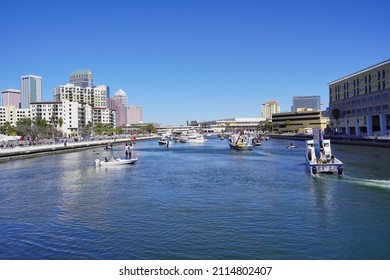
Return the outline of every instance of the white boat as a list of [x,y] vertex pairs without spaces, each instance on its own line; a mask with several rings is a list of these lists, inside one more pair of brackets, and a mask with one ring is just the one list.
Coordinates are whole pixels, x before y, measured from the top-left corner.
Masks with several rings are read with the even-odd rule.
[[331,145],[330,140],[324,140],[321,129],[313,129],[313,140],[306,140],[306,152],[305,156],[308,168],[311,174],[314,175],[321,173],[328,173],[342,175],[344,171],[343,163],[332,155]]
[[96,166],[101,166],[105,167],[112,166],[125,165],[134,164],[138,159],[139,158],[127,159],[120,159],[120,158],[108,160],[107,157],[105,160],[97,159],[95,159],[95,162]]
[[162,145],[169,146],[169,142],[168,138],[162,138],[158,141],[159,145]]
[[253,138],[243,132],[243,131],[238,134],[234,134],[229,137],[228,142],[230,148],[236,150],[245,150],[249,151],[253,149],[253,145],[252,140]]
[[195,131],[192,131],[187,134],[180,137],[180,142],[185,143],[190,143],[201,144],[207,142],[207,138],[206,138],[201,134],[200,134]]
[[292,149],[298,148],[296,146],[291,143],[290,145],[285,148]]

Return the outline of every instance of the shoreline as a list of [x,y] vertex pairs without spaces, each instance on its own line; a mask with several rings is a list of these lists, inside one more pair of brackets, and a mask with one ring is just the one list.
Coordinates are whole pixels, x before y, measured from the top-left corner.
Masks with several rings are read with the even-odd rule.
[[[362,137],[344,136],[336,136],[332,135],[332,136],[325,135],[324,138],[326,139],[330,139],[333,144],[351,145],[362,146],[366,146],[384,148],[390,148],[390,139],[378,138],[373,137],[367,138]],[[312,139],[312,136],[308,135],[299,134],[283,135],[269,134],[270,138],[281,139],[285,139],[303,141],[307,140]]]
[[136,142],[140,141],[145,140],[155,139],[155,136],[148,136],[144,137],[140,137],[135,140],[127,139],[119,139],[111,140],[113,139],[93,141],[77,142],[68,142],[66,146],[62,143],[58,144],[41,145],[31,146],[19,146],[12,148],[0,148],[0,163],[12,160],[31,158],[41,156],[51,155],[56,154],[73,152],[95,148],[105,146],[111,143],[115,144],[120,142],[120,144],[133,141]]

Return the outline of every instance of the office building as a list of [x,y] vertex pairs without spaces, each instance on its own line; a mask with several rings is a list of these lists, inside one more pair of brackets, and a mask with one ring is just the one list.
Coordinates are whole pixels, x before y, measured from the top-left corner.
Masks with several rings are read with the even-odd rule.
[[29,108],[29,104],[32,102],[37,102],[42,101],[42,77],[38,76],[30,75],[26,75],[21,77],[21,108]]
[[390,59],[346,76],[329,83],[329,107],[331,122],[331,126],[334,132],[350,135],[360,136],[389,135],[390,120],[389,122],[390,106]]
[[293,100],[292,112],[297,112],[299,108],[300,109],[310,109],[319,111],[321,110],[320,103],[320,96],[295,96],[294,95]]
[[75,85],[76,86],[84,88],[88,87],[92,88],[93,86],[93,75],[91,71],[89,70],[79,70],[81,71],[76,71],[71,74],[70,79],[70,83]]
[[262,118],[264,118],[268,120],[271,120],[272,118],[272,114],[275,114],[280,112],[280,105],[277,101],[273,100],[271,100],[263,104],[262,105]]
[[21,106],[21,91],[17,89],[6,89],[1,92],[1,98],[2,102],[1,105],[4,106],[15,106],[16,108],[20,108]]
[[275,133],[304,133],[308,130],[315,128],[321,128],[323,131],[326,128],[328,119],[321,116],[321,111],[317,110],[315,111],[311,109],[303,109],[296,112],[290,112],[274,114],[272,116],[272,131]]
[[127,124],[140,124],[143,122],[142,119],[142,107],[138,106],[125,106],[126,114]]

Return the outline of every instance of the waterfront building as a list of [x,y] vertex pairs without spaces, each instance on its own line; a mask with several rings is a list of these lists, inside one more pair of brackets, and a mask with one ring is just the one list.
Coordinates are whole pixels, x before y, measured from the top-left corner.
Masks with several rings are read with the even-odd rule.
[[80,70],[72,73],[70,77],[70,83],[80,87],[85,88],[89,87],[92,88],[93,86],[93,75],[91,71],[92,70]]
[[2,101],[1,105],[4,106],[15,106],[16,108],[20,108],[21,106],[21,91],[17,89],[6,89],[1,92],[1,101]]
[[321,116],[321,111],[317,110],[307,109],[303,109],[296,112],[289,112],[274,114],[272,116],[272,131],[275,133],[305,133],[306,130],[314,128],[321,128],[322,130],[326,130],[328,119]]
[[30,108],[21,109],[13,105],[9,106],[0,106],[0,126],[4,125],[8,121],[12,127],[15,127],[18,120],[25,118],[31,118],[31,112]]
[[89,104],[93,107],[102,108],[107,108],[107,97],[108,87],[104,85],[101,85],[93,87],[83,87],[77,86],[73,84],[66,84],[58,86],[54,90],[54,100],[57,101],[67,100],[76,102]]
[[222,132],[233,132],[238,129],[253,132],[257,131],[259,126],[259,122],[267,120],[264,118],[229,118],[225,119],[207,121],[203,121],[198,123],[202,131],[207,132],[221,133]]
[[304,109],[321,110],[320,104],[320,96],[295,96],[294,95],[293,100],[292,112],[297,112],[299,108],[300,109]]
[[[59,102],[35,102],[31,103],[31,118],[35,118],[38,117],[43,119],[52,124],[62,131],[63,135],[69,137],[83,136],[83,133],[87,124],[92,121],[92,107],[89,105],[84,103],[74,102],[67,100],[63,100]],[[62,120],[62,124],[60,124],[60,117]]]
[[33,102],[37,102],[42,101],[42,77],[38,76],[30,75],[26,75],[21,77],[21,108],[29,108],[30,103]]
[[265,118],[266,120],[270,120],[272,119],[272,115],[280,112],[280,105],[277,101],[273,100],[269,100],[269,101],[263,104],[262,105],[262,118]]
[[98,123],[107,124],[111,127],[116,127],[116,121],[115,119],[116,111],[112,109],[108,108],[93,108],[93,122],[94,124]]
[[329,108],[331,120],[331,126],[334,131],[348,135],[364,136],[381,135],[388,135],[390,130],[390,122],[389,118],[390,110],[390,60],[385,61],[374,65],[336,80],[329,83]]

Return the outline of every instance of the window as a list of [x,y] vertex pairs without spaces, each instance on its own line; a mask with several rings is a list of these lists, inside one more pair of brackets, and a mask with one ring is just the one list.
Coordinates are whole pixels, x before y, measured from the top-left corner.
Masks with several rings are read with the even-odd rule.
[[365,84],[367,84],[367,76],[365,76]]
[[376,95],[375,97],[375,101],[376,101],[380,100],[381,96],[380,95]]
[[389,95],[388,93],[383,93],[382,95],[382,99],[388,99]]
[[382,79],[385,79],[385,69],[383,69],[382,72]]
[[378,90],[382,89],[381,88],[381,84],[382,83],[378,82]]
[[383,81],[382,84],[382,89],[385,89],[386,88],[385,83],[385,81]]
[[380,111],[381,110],[381,106],[380,105],[376,105],[378,106],[375,106],[375,111]]
[[381,72],[379,70],[377,76],[378,76],[378,80],[380,80],[381,76]]
[[387,104],[383,105],[382,106],[382,110],[388,110],[389,109],[389,105]]
[[371,74],[369,74],[368,78],[369,76],[369,83],[371,83]]

